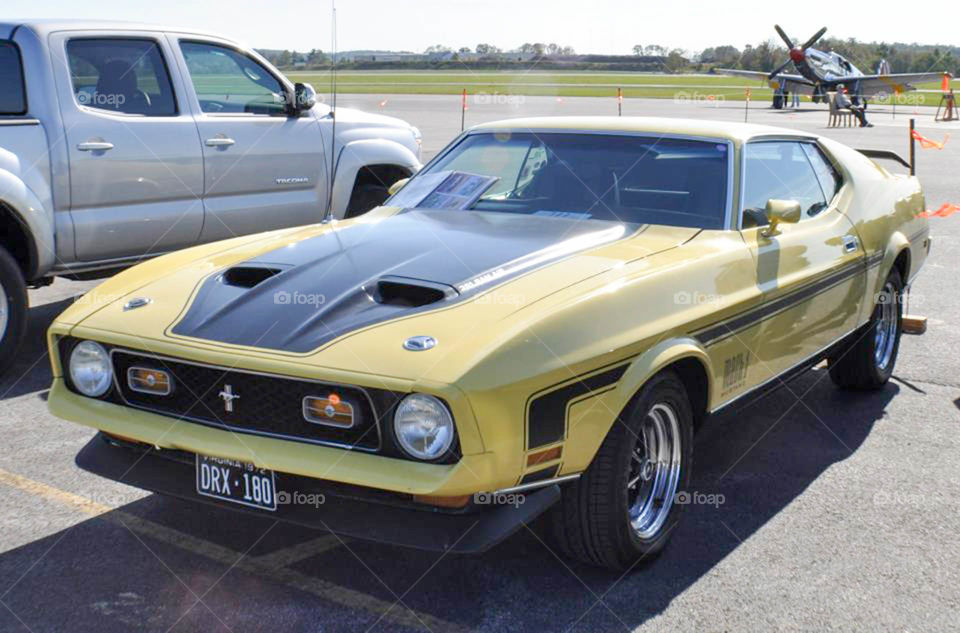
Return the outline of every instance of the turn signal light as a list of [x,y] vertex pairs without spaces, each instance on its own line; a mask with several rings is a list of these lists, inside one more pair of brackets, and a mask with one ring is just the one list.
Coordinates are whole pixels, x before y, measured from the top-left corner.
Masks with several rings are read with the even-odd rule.
[[527,466],[530,467],[545,463],[560,458],[562,453],[562,446],[557,446],[546,450],[535,453],[529,454],[527,460]]
[[343,428],[350,428],[354,426],[354,408],[350,403],[346,402],[335,392],[323,397],[308,396],[303,399],[303,415],[307,422]]
[[127,372],[127,378],[128,386],[134,391],[147,394],[165,396],[171,393],[173,386],[172,378],[168,372],[161,370],[139,367],[130,367]]

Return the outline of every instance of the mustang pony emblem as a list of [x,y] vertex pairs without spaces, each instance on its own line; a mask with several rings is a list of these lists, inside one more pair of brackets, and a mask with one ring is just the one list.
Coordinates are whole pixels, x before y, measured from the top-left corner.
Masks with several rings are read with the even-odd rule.
[[218,397],[223,400],[226,413],[230,413],[234,412],[234,401],[240,398],[239,394],[233,392],[233,387],[229,384],[225,384],[223,390],[219,391]]

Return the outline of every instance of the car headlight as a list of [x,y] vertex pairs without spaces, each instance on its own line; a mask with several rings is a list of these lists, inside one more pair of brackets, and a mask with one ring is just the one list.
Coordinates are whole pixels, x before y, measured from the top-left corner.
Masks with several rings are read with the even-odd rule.
[[72,383],[82,394],[91,397],[99,397],[106,393],[110,388],[113,376],[113,372],[109,354],[103,346],[96,342],[87,340],[80,343],[71,351],[69,362],[69,372]]
[[434,460],[444,455],[453,443],[455,434],[453,420],[446,406],[437,398],[424,394],[412,394],[405,397],[398,406],[394,415],[394,428],[397,439],[403,449],[413,457],[423,460]]

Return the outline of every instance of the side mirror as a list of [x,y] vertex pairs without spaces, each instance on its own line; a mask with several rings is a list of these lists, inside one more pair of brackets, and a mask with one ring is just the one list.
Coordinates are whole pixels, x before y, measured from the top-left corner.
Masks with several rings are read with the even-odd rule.
[[312,85],[308,83],[296,83],[294,91],[294,103],[292,109],[292,113],[297,113],[311,109],[316,105],[316,92]]
[[778,225],[781,223],[796,223],[800,221],[802,214],[802,209],[799,202],[795,200],[783,200],[771,199],[767,201],[765,213],[769,223],[770,224],[761,231],[762,236],[769,237],[779,234]]
[[411,179],[407,178],[402,179],[397,181],[391,185],[388,189],[388,194],[391,196],[395,194],[406,185],[406,183]]

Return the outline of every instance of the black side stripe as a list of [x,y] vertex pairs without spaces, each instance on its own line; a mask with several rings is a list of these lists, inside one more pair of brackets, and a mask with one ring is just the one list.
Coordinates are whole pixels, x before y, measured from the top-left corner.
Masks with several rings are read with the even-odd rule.
[[703,345],[709,345],[737,332],[752,326],[758,322],[796,305],[862,272],[865,268],[870,268],[880,263],[884,255],[880,253],[863,260],[851,263],[837,271],[794,291],[789,294],[720,323],[710,326],[693,335]]
[[532,449],[561,440],[565,436],[567,408],[569,402],[585,395],[616,384],[629,367],[629,361],[596,374],[578,379],[574,382],[540,395],[534,396],[527,406],[527,448]]

